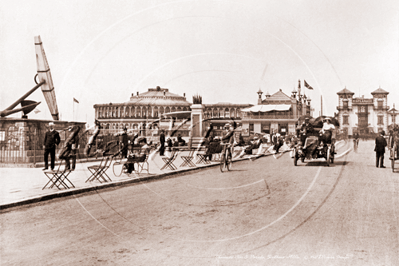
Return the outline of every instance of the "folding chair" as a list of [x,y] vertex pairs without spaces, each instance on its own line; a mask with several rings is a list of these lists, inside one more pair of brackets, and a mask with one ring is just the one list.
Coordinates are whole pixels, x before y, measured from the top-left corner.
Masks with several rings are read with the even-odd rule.
[[170,157],[166,157],[166,156],[162,158],[165,164],[160,170],[165,170],[163,169],[169,168],[171,170],[176,170],[177,168],[173,163],[177,157],[178,153],[178,151],[177,150],[173,150],[171,155]]
[[112,163],[113,155],[109,155],[107,156],[103,156],[101,161],[100,164],[96,165],[88,166],[88,170],[91,172],[91,176],[84,182],[91,182],[98,179],[99,183],[112,181],[110,177],[106,174],[106,172]]
[[195,151],[196,150],[192,148],[189,150],[189,154],[186,156],[181,156],[181,157],[183,161],[183,163],[179,166],[182,167],[186,166],[191,167],[195,167],[197,166],[193,163],[192,159],[193,161],[194,156],[193,156]]
[[144,170],[148,171],[147,172],[148,175],[149,173],[149,169],[148,156],[146,153],[145,156],[139,157],[137,161],[136,160],[137,166],[137,168],[135,168],[135,172],[139,174]]
[[[57,170],[45,170],[44,173],[48,178],[49,180],[46,184],[42,189],[42,190],[48,186],[48,188],[52,188],[55,186],[59,189],[63,188],[68,189],[71,187],[75,188],[75,187],[72,182],[68,179],[68,175],[72,172],[72,170],[64,168],[65,169],[61,170],[61,164],[63,163],[59,163]],[[65,182],[68,181],[69,185]]]
[[205,149],[201,147],[197,154],[197,157],[198,159],[196,163],[197,164],[203,163],[204,164],[210,164],[208,151],[210,150],[206,148]]

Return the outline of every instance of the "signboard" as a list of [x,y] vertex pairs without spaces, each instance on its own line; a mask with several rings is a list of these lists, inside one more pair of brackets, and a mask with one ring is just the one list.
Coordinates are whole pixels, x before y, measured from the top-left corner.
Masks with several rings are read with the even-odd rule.
[[352,102],[355,104],[373,104],[373,99],[356,98],[354,98]]

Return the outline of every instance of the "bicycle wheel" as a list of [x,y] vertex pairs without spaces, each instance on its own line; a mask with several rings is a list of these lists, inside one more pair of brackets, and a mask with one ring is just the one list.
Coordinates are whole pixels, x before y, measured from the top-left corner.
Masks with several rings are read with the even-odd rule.
[[229,153],[226,157],[228,158],[226,158],[226,162],[225,164],[228,171],[230,171],[232,164],[232,159],[230,154]]
[[220,168],[221,172],[223,172],[225,167],[225,156],[223,153],[220,160]]

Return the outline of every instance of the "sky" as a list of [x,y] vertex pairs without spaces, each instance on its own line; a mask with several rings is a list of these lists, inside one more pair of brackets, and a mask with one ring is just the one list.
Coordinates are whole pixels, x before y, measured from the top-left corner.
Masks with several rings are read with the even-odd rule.
[[[188,101],[192,102],[192,95],[201,94],[204,104],[221,102],[257,104],[257,90],[272,94],[280,89],[289,96],[301,81],[302,90],[311,100],[315,117],[320,114],[322,96],[324,114],[334,115],[338,101],[337,92],[345,88],[355,93],[355,97],[371,98],[371,92],[379,88],[389,91],[388,106],[399,105],[399,0],[368,1],[364,0],[341,0],[331,1],[309,0],[280,0],[276,1],[254,0],[183,0],[179,1],[171,0],[71,0],[65,1],[43,0],[27,0],[1,1],[0,16],[0,72],[0,110],[5,109],[35,85],[36,64],[34,36],[40,35],[51,71],[61,120],[70,121],[85,121],[93,125],[94,117],[94,104],[127,102],[131,95],[159,86],[179,95],[185,94]],[[42,93],[39,89],[27,99],[42,102],[37,108],[41,112],[28,114],[30,119],[52,119]],[[304,88],[303,80],[313,87],[312,91]],[[74,97],[80,103],[73,103]]]

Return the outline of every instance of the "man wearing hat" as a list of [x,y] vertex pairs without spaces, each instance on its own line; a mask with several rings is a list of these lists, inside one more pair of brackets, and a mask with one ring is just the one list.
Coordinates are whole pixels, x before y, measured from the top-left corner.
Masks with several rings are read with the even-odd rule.
[[313,132],[313,127],[311,123],[310,125],[310,120],[309,118],[305,118],[305,120],[303,124],[301,125],[300,134],[300,141],[304,144],[307,137],[308,134]]
[[49,126],[49,130],[46,132],[44,142],[44,150],[45,148],[44,154],[44,158],[45,166],[43,170],[47,170],[48,168],[48,156],[50,153],[51,161],[51,170],[54,170],[55,160],[55,153],[56,147],[60,142],[60,138],[59,133],[55,130],[54,129],[54,123],[50,121]]
[[381,131],[379,136],[375,139],[375,147],[374,151],[376,152],[376,167],[385,168],[384,163],[384,158],[385,148],[387,145],[387,143],[384,137],[385,133],[384,131]]

